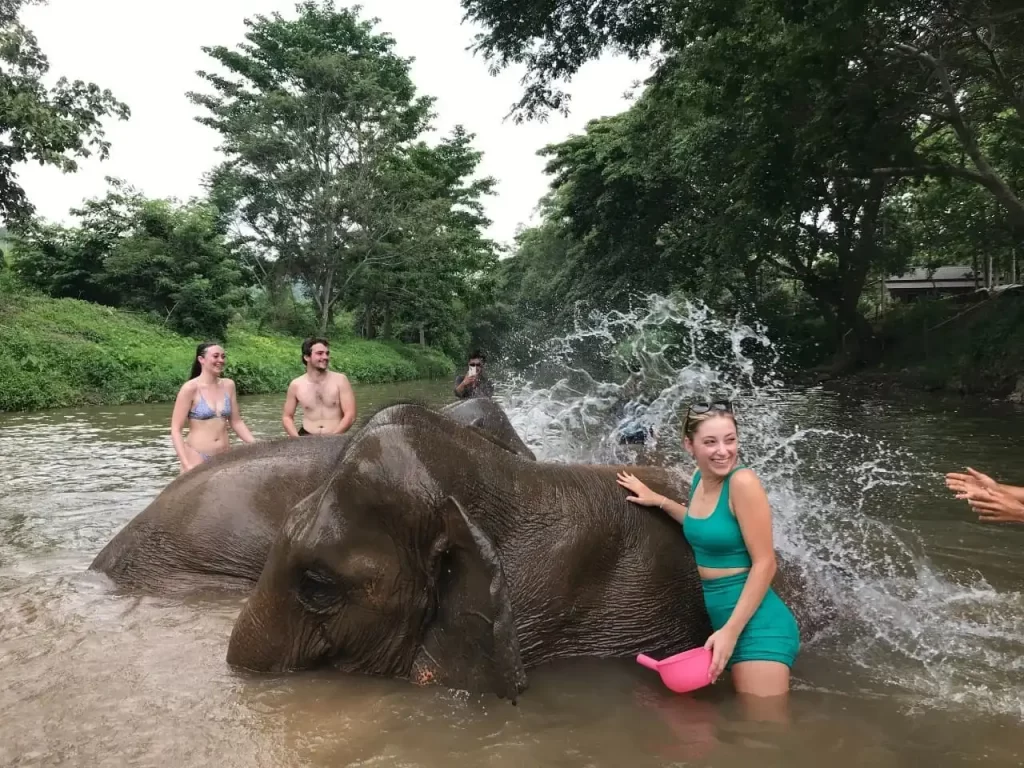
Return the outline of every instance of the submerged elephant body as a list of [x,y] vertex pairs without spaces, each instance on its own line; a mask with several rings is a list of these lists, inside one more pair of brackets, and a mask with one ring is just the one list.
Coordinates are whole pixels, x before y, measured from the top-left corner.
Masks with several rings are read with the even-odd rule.
[[[350,435],[285,439],[245,445],[221,455],[176,478],[105,546],[89,567],[106,574],[123,590],[161,594],[214,590],[249,591],[261,574],[269,551],[292,507],[327,481],[333,472]],[[456,424],[474,428],[505,449],[531,459],[533,455],[522,442],[498,405],[489,400],[479,399],[447,405],[439,412]]]
[[[274,543],[259,581],[236,622],[229,645],[228,662],[250,670],[276,672],[328,664],[347,671],[397,677],[514,697],[526,687],[525,670],[552,659],[579,656],[606,657],[677,653],[703,644],[711,632],[693,553],[671,518],[630,504],[615,479],[617,467],[536,463],[512,454],[472,430],[455,428],[445,418],[418,406],[394,406],[377,413],[343,450],[333,476],[296,506]],[[661,467],[630,467],[649,487],[678,499],[687,498],[688,478]]]

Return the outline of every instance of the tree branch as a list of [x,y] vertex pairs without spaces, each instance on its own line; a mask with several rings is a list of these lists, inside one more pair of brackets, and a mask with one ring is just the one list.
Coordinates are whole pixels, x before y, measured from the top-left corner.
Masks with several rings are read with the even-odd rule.
[[[995,50],[991,43],[982,36],[976,29],[972,27],[971,34],[974,40],[982,47],[989,59],[996,83],[1010,102],[1020,118],[1024,121],[1024,99],[1016,91],[1013,84],[1000,63]],[[989,38],[994,37],[994,23],[989,23]]]
[[933,176],[943,178],[958,178],[970,181],[989,188],[993,181],[982,173],[961,167],[942,164],[929,165],[882,167],[872,169],[865,173],[851,171],[844,174],[852,177],[863,178],[869,178],[890,176],[895,178],[908,177],[920,177]]

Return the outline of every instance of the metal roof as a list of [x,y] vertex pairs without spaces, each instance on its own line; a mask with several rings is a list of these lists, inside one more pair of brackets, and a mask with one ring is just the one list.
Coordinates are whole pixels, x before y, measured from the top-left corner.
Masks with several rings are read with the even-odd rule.
[[927,268],[916,268],[899,276],[889,276],[885,282],[886,288],[910,288],[956,287],[971,288],[975,287],[975,281],[973,270],[966,266],[941,266],[930,272]]

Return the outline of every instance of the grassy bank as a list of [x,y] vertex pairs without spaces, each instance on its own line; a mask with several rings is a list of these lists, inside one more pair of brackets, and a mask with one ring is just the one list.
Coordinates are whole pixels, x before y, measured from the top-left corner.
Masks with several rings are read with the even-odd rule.
[[882,318],[877,329],[884,345],[882,364],[874,369],[858,373],[853,379],[861,382],[931,391],[942,391],[1003,398],[1011,395],[1024,375],[1024,293],[1012,288],[981,301],[967,303],[944,300],[926,301],[892,309]]
[[[142,317],[95,304],[69,299],[53,299],[19,291],[9,283],[0,286],[0,411],[27,410],[88,404],[109,404],[172,401],[190,369],[196,344],[201,340],[177,335]],[[356,383],[380,383],[450,376],[455,364],[439,352],[405,344],[349,339],[332,342],[332,369],[343,371]],[[281,393],[301,370],[300,339],[257,335],[241,327],[231,327],[224,342],[229,356],[225,375],[235,380],[240,394]]]

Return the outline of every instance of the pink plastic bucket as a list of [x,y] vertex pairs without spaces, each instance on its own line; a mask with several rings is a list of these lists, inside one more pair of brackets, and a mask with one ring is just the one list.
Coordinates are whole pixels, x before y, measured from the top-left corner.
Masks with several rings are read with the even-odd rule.
[[712,658],[712,652],[702,647],[700,647],[657,661],[643,654],[638,655],[636,660],[640,664],[659,673],[664,684],[672,691],[678,693],[686,693],[711,684],[710,669]]

